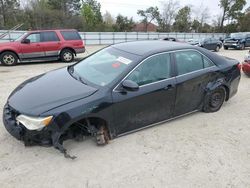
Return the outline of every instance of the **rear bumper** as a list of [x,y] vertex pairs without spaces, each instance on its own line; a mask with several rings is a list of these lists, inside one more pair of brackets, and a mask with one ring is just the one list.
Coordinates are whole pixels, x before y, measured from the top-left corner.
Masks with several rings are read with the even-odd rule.
[[85,47],[81,48],[79,48],[75,49],[76,54],[83,53],[85,52]]
[[38,145],[49,146],[52,144],[51,133],[50,131],[45,128],[43,130],[39,131],[31,131],[27,129],[22,125],[17,123],[16,120],[16,118],[18,114],[18,112],[17,112],[7,104],[4,106],[3,115],[3,122],[6,129],[12,136],[19,140],[24,141],[24,144],[27,145]]
[[250,75],[250,63],[243,63],[242,66],[242,70],[245,74]]

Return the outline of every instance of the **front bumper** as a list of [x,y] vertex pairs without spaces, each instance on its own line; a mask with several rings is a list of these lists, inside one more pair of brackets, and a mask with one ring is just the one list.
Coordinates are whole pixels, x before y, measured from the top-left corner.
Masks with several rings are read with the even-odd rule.
[[36,145],[51,146],[52,144],[51,133],[46,127],[40,131],[33,131],[29,130],[22,125],[17,123],[16,121],[16,117],[20,114],[17,111],[7,104],[4,106],[3,113],[3,122],[6,129],[11,135],[19,140],[24,141],[24,143],[26,146],[31,145]]
[[229,44],[231,43],[226,43],[225,42],[224,47],[230,48],[239,49],[241,47],[240,44],[236,43],[231,44],[233,43]]

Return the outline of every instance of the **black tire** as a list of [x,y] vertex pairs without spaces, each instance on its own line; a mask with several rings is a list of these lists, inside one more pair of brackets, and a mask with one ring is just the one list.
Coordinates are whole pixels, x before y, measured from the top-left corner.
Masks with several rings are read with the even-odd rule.
[[215,51],[215,52],[219,52],[220,48],[219,44],[218,46],[217,44]]
[[224,87],[221,86],[212,91],[209,95],[205,97],[205,101],[204,104],[205,102],[203,109],[203,111],[207,113],[214,112],[218,111],[220,109],[224,102],[226,97],[226,91]]
[[242,45],[241,43],[240,50],[244,50],[245,48],[245,44],[243,43]]
[[61,61],[66,62],[68,63],[73,61],[74,59],[74,52],[73,54],[72,50],[68,49],[66,49],[62,50],[62,52],[60,53],[60,57]]
[[228,50],[228,47],[224,46],[224,49],[227,50]]
[[0,60],[3,65],[8,66],[15,66],[18,62],[18,58],[16,54],[12,52],[10,52],[6,51],[8,52],[3,52],[0,56]]

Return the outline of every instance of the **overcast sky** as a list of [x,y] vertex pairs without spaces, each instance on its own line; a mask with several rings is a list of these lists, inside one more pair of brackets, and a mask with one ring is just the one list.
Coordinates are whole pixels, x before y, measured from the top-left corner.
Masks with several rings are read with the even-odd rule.
[[[140,9],[145,9],[151,6],[157,6],[161,11],[161,2],[164,0],[111,0],[99,0],[97,1],[101,3],[102,9],[102,13],[106,13],[104,12],[106,11],[110,12],[115,18],[119,13],[121,14],[130,17],[132,17],[137,21],[141,19],[137,14],[137,10]],[[219,4],[219,0],[179,0],[180,4],[180,6],[191,5],[194,11],[198,11],[201,6],[209,8],[209,12],[211,17],[210,20],[214,19],[216,15],[220,15],[222,11],[218,5]],[[247,0],[247,4],[245,8],[250,6],[250,0]]]

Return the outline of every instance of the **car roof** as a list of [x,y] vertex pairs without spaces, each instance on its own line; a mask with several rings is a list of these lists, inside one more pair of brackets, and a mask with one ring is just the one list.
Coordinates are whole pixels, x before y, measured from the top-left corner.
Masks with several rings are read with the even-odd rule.
[[27,32],[42,32],[55,31],[78,31],[75,29],[51,29],[49,30],[30,30]]
[[148,41],[137,41],[120,43],[112,45],[111,46],[117,49],[130,53],[142,56],[149,55],[156,53],[167,51],[181,50],[184,49],[197,49],[195,48],[189,44],[169,41],[151,40]]

